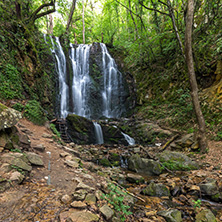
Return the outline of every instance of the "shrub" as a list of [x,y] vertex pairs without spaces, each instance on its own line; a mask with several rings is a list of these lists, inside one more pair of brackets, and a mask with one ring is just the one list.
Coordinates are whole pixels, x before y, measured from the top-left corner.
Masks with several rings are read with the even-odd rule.
[[22,82],[21,77],[18,71],[15,67],[10,64],[5,64],[7,65],[0,65],[0,88],[0,98],[5,99],[12,99],[16,98],[18,99],[23,97],[22,94]]
[[29,120],[38,125],[43,125],[46,120],[46,119],[43,108],[41,107],[40,103],[35,100],[30,100],[26,105],[24,111],[24,116],[28,118]]
[[114,208],[118,213],[119,218],[120,216],[120,221],[125,221],[127,216],[133,213],[127,210],[131,207],[129,206],[124,204],[124,199],[127,194],[121,190],[118,186],[116,186],[112,183],[108,185],[109,193],[103,195],[103,199],[107,200]]

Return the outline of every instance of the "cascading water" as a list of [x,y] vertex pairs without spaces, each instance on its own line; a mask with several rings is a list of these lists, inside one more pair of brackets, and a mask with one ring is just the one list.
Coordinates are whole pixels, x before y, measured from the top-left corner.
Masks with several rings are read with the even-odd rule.
[[129,145],[135,145],[135,140],[133,138],[126,134],[122,132],[122,134],[127,142],[128,142]]
[[59,83],[60,101],[60,114],[61,118],[66,118],[66,117],[68,114],[68,106],[67,102],[68,100],[68,86],[66,82],[66,60],[65,55],[63,51],[58,37],[56,37],[55,53],[55,57],[57,62],[58,73],[59,77]]
[[[103,73],[103,79],[104,85],[102,93],[103,103],[103,115],[108,118],[117,118],[121,116],[123,110],[122,104],[120,100],[122,88],[122,74],[118,71],[117,66],[114,60],[110,55],[107,49],[105,44],[101,43],[100,44],[100,45],[102,49],[102,53]],[[117,103],[113,103],[114,100]]]
[[[102,117],[113,118],[120,118],[125,111],[125,103],[127,96],[125,92],[122,78],[122,74],[118,71],[116,63],[109,53],[104,43],[97,43],[90,45],[81,44],[77,45],[70,44],[69,55],[72,68],[72,74],[69,72],[66,66],[67,61],[58,37],[54,39],[51,37],[52,52],[55,56],[57,64],[57,69],[59,78],[60,112],[60,117],[65,119],[69,112],[91,119],[98,119]],[[103,144],[103,135],[101,126],[98,123],[94,122],[95,134],[98,144]],[[132,138],[125,134],[123,134],[130,145],[134,144],[135,142]],[[95,66],[97,70],[95,71]]]
[[76,49],[74,49],[72,44],[71,43],[70,57],[72,64],[73,76],[72,89],[73,111],[75,114],[88,118],[90,118],[90,113],[91,113],[90,109],[88,105],[89,96],[89,92],[88,90],[90,82],[89,71],[89,54],[90,46],[92,45],[82,45],[84,44],[79,45]]
[[95,130],[96,140],[96,144],[103,144],[104,142],[102,129],[100,125],[101,124],[96,123],[98,122],[93,122]]

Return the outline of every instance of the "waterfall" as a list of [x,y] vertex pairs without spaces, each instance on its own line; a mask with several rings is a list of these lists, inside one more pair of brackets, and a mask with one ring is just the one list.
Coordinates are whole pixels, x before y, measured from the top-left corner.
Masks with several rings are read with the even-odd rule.
[[71,49],[70,52],[70,57],[72,64],[73,75],[72,90],[72,99],[74,108],[73,113],[85,117],[90,118],[90,113],[91,113],[90,109],[88,105],[89,95],[88,91],[89,89],[90,80],[89,73],[89,54],[90,46],[92,45],[82,45],[84,44],[79,45],[76,49],[74,49],[72,44],[70,44]]
[[102,129],[100,125],[101,124],[96,123],[98,122],[93,122],[95,130],[96,140],[96,144],[103,144],[104,142]]
[[135,145],[135,140],[128,135],[122,132],[122,134],[127,142],[128,142],[129,145]]
[[117,66],[114,60],[109,53],[107,49],[105,44],[101,43],[100,44],[100,45],[102,49],[102,54],[103,74],[103,79],[104,85],[102,93],[103,103],[103,115],[107,117],[108,118],[117,118],[121,116],[121,113],[123,108],[122,103],[120,100],[122,88],[122,74],[118,71]]
[[68,97],[68,86],[66,82],[66,60],[65,55],[63,51],[58,37],[56,37],[55,53],[55,57],[57,62],[57,66],[59,78],[59,83],[60,101],[60,114],[62,118],[66,118],[66,117],[68,114],[68,103],[67,105]]
[[[51,52],[54,54],[56,62],[56,67],[58,74],[59,80],[60,118],[66,118],[69,113],[71,113],[91,119],[99,119],[104,117],[111,118],[120,118],[125,111],[125,104],[128,94],[125,90],[125,85],[123,84],[122,75],[117,68],[117,66],[114,60],[109,53],[104,43],[94,43],[90,45],[83,44],[77,45],[70,44],[69,53],[69,59],[67,61],[58,37],[50,37],[51,41]],[[95,134],[97,143],[100,144],[104,143],[102,128],[97,122],[94,122]],[[134,139],[123,133],[123,134],[129,145],[135,144]],[[50,40],[47,41],[46,36],[43,37],[48,45]],[[66,66],[70,61],[70,66]]]

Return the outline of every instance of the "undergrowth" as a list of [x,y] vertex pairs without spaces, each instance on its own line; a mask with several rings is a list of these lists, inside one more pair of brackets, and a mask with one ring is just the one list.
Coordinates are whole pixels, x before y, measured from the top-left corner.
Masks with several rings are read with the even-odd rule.
[[120,219],[120,221],[125,221],[127,216],[132,214],[132,212],[128,210],[131,207],[125,204],[124,205],[124,200],[127,194],[124,192],[117,186],[111,183],[108,186],[109,193],[105,194],[103,194],[103,199],[107,200],[109,204],[111,204],[117,213],[117,215]]
[[5,64],[7,65],[0,65],[0,98],[3,99],[16,99],[23,98],[22,91],[22,80],[20,75],[18,71],[14,66],[10,64]]
[[24,108],[24,116],[26,117],[35,124],[39,125],[43,125],[45,123],[46,119],[44,111],[39,102],[35,100],[32,100],[28,101],[28,102]]

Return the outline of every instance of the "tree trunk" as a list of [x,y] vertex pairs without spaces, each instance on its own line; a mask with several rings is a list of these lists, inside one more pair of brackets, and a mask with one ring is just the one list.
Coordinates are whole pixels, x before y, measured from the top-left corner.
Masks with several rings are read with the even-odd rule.
[[192,50],[192,29],[193,25],[194,5],[194,0],[188,0],[188,7],[186,23],[185,38],[185,49],[186,61],[189,75],[189,79],[191,88],[191,95],[194,109],[198,124],[199,129],[197,138],[198,140],[201,153],[206,153],[208,147],[206,135],[206,129],[204,117],[202,113],[200,104],[198,96],[198,89],[194,67],[193,57]]
[[73,0],[72,5],[71,7],[69,16],[68,21],[66,27],[66,32],[69,30],[70,24],[71,23],[74,11],[75,10],[76,0]]
[[82,32],[83,36],[83,44],[85,44],[85,27],[84,14],[84,0],[82,0],[82,18],[83,28]]
[[133,16],[131,8],[131,4],[130,0],[128,0],[129,8],[131,10],[129,10],[133,23],[135,27],[135,33],[134,40],[136,41],[138,34],[138,29],[135,21]]
[[185,60],[185,56],[183,55],[185,55],[182,42],[180,37],[179,32],[177,27],[175,18],[173,9],[171,5],[171,1],[169,0],[167,0],[168,10],[169,10],[169,14],[171,18],[174,30],[179,44],[181,52]]

